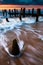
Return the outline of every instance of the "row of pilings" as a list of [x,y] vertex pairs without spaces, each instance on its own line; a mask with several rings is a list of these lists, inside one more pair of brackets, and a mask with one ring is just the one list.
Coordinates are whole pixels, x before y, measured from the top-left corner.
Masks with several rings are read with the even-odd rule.
[[[3,16],[6,16],[9,15],[9,17],[19,17],[21,21],[22,17],[28,17],[28,16],[36,17],[36,22],[38,22],[38,18],[39,16],[43,16],[43,14],[41,14],[41,9],[39,8],[36,10],[36,13],[34,13],[35,12],[35,9],[33,7],[32,10],[28,9],[27,11],[25,8],[21,8],[20,10],[14,9],[11,10],[10,9],[7,11],[7,10],[2,10],[2,14],[3,14]],[[31,12],[30,12],[31,11]]]

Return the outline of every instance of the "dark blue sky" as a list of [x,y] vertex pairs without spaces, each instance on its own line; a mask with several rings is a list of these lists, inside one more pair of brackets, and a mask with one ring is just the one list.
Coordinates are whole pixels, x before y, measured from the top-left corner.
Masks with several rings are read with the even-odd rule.
[[0,4],[23,4],[26,5],[24,4],[31,5],[43,5],[43,0],[0,0]]

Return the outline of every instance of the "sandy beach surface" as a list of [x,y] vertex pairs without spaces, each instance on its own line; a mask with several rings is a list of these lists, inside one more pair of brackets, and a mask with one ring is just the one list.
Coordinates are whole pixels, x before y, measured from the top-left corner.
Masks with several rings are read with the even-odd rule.
[[[10,30],[3,34],[2,37],[4,37],[6,40],[5,41],[6,41],[6,43],[3,42],[3,40],[2,40],[3,44],[4,44],[9,48],[12,46],[12,42],[14,39],[17,39],[18,41],[21,41],[22,40],[24,43],[25,44],[25,48],[23,54],[21,55],[21,57],[16,58],[12,57],[5,51],[5,49],[3,48],[3,46],[0,45],[0,65],[43,65],[43,22],[42,22],[41,23],[39,22],[40,23],[30,24],[28,25],[28,24],[24,25],[19,28],[14,28],[14,29]],[[1,42],[0,43],[1,44]],[[0,36],[1,36],[1,35]],[[6,38],[7,38],[7,39]]]

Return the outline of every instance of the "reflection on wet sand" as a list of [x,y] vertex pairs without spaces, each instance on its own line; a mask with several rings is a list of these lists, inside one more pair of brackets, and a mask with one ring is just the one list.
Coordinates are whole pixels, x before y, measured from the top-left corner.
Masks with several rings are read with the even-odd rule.
[[[30,24],[28,25],[26,24],[24,25],[19,28],[18,27],[16,29],[13,29],[14,30],[8,31],[5,34],[0,35],[0,63],[1,65],[38,65],[39,64],[39,65],[43,65],[43,22],[40,23],[36,23],[36,24]],[[18,58],[13,58],[12,56],[10,56],[10,54],[9,54],[10,52],[9,52],[9,48],[12,44],[13,39],[17,38],[18,39],[18,41],[21,41],[22,40],[25,43],[25,49],[24,52],[21,57]],[[7,50],[6,48],[8,48]],[[8,53],[9,52],[9,53]]]

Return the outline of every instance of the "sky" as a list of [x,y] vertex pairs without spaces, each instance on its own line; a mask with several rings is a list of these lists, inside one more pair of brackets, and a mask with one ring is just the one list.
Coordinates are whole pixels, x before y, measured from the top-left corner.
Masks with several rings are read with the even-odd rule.
[[43,5],[43,0],[0,0],[0,4],[17,4],[28,5]]
[[30,9],[34,8],[35,9],[39,9],[37,8],[43,9],[43,6],[37,5],[0,5],[0,10],[4,10],[5,9],[9,10],[10,9],[15,9],[13,8],[18,9],[20,9],[25,7],[26,9]]

